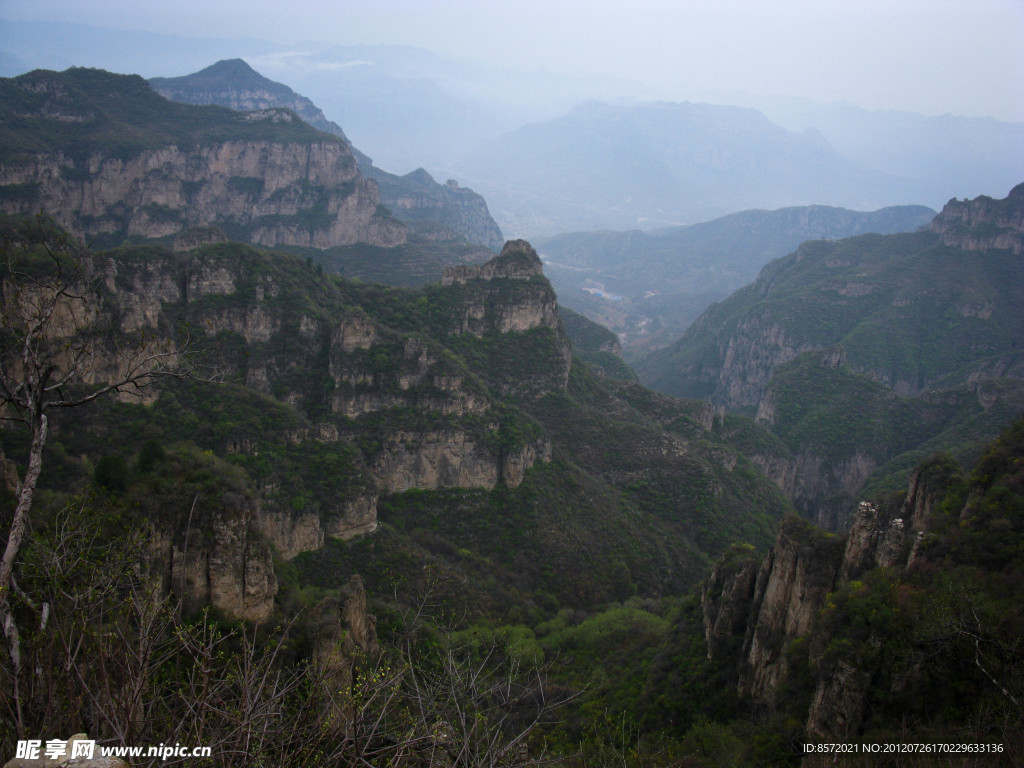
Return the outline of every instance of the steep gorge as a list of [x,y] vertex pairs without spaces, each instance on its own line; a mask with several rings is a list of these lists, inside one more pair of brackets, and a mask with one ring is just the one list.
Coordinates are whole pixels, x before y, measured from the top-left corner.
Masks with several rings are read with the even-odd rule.
[[718,407],[750,415],[780,439],[774,447],[754,450],[756,464],[784,490],[807,518],[833,530],[844,529],[862,488],[888,487],[904,481],[915,463],[936,450],[949,450],[968,461],[1024,408],[1024,314],[1024,265],[1014,244],[1021,234],[1022,191],[1019,185],[1004,200],[951,201],[925,232],[804,242],[795,252],[766,266],[755,282],[708,309],[673,347],[653,353],[638,369],[642,382],[674,396],[708,398]]

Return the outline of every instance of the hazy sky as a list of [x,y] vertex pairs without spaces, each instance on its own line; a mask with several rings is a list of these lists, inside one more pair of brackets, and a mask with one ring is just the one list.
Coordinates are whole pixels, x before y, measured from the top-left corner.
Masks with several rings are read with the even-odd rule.
[[683,100],[715,91],[810,97],[820,101],[847,101],[872,109],[903,109],[933,114],[956,113],[1024,122],[1024,0],[179,0],[157,4],[141,0],[0,0],[0,19],[56,20],[194,36],[261,38],[284,43],[319,39],[341,44],[386,43],[420,46],[441,54],[524,70],[546,69],[566,73],[598,73],[640,81],[664,98]]

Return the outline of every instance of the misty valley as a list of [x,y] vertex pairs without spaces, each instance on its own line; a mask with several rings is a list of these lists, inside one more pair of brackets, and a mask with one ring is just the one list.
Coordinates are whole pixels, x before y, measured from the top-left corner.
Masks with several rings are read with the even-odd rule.
[[[805,111],[800,127],[768,109],[695,103],[590,101],[516,124],[442,98],[426,112],[433,80],[393,82],[337,65],[337,100],[321,104],[233,57],[186,76],[149,78],[91,68],[37,69],[0,80],[0,530],[0,757],[9,766],[354,766],[407,768],[833,766],[1020,766],[1024,747],[1024,274],[1024,125],[871,113],[840,105]],[[329,115],[391,99],[393,108],[352,117],[388,151],[375,161]],[[206,751],[148,754],[100,750],[158,744]],[[964,141],[962,155],[941,161],[952,141]],[[96,750],[71,757],[79,740]]]

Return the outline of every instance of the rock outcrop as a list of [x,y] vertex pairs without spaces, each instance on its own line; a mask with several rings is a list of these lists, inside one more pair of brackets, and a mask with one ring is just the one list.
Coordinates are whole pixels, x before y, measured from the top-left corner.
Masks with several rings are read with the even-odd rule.
[[347,540],[373,533],[377,528],[377,494],[369,493],[340,501],[340,515],[336,510],[326,515],[309,512],[296,512],[265,504],[259,510],[255,525],[281,558],[287,561],[304,552],[320,549],[328,538]]
[[572,348],[561,328],[556,295],[544,275],[542,264],[535,250],[524,239],[507,242],[500,255],[481,265],[461,265],[445,267],[441,284],[452,290],[450,334],[456,335],[469,334],[475,336],[547,333],[550,341],[545,350],[547,357],[542,361],[533,360],[533,368],[518,368],[513,376],[492,376],[489,381],[503,393],[538,397],[554,391],[565,391],[572,362]]
[[235,493],[224,493],[220,500],[209,500],[197,496],[189,509],[179,508],[163,510],[162,519],[154,524],[161,527],[154,530],[152,556],[158,571],[163,571],[163,588],[180,596],[187,611],[192,611],[209,605],[227,614],[255,622],[263,621],[270,615],[278,588],[269,541],[258,531],[258,501]]
[[[793,661],[814,665],[821,661],[807,645],[830,594],[872,570],[906,567],[914,561],[930,515],[956,467],[949,459],[937,459],[921,466],[913,475],[909,491],[902,505],[886,512],[873,503],[861,502],[845,539],[823,531],[798,518],[785,518],[775,544],[759,565],[749,552],[723,559],[703,584],[701,598],[704,631],[709,658],[725,663],[739,659],[738,695],[755,702],[772,702]],[[857,659],[839,657],[828,675],[818,677],[806,718],[806,729],[813,737],[840,740],[854,738],[863,718],[873,671],[858,664]],[[865,638],[866,647],[880,648],[884,639],[881,635]]]
[[376,618],[367,611],[365,590],[361,578],[355,574],[339,591],[339,596],[325,598],[315,609],[319,622],[311,660],[318,673],[319,684],[325,688],[325,710],[322,714],[323,725],[336,733],[351,736],[354,685],[359,665],[373,659],[380,652],[376,631]]
[[448,240],[461,237],[495,251],[500,250],[504,241],[500,229],[491,216],[483,197],[452,180],[440,185],[422,168],[400,177],[375,167],[372,160],[354,147],[337,124],[328,120],[313,102],[284,85],[265,78],[240,59],[220,61],[194,74],[175,78],[154,78],[149,81],[154,90],[174,101],[192,104],[215,104],[243,111],[254,111],[282,108],[292,110],[304,121],[318,130],[340,137],[351,149],[364,176],[376,182],[380,191],[380,202],[424,240]]
[[507,242],[499,256],[481,265],[459,265],[444,268],[442,286],[467,286],[471,289],[462,292],[462,305],[453,315],[452,333],[467,333],[479,336],[492,331],[503,333],[527,331],[538,328],[559,329],[557,301],[554,292],[543,275],[542,263],[533,248],[525,240]]
[[493,450],[476,437],[460,430],[445,431],[409,433],[399,432],[391,434],[371,468],[372,473],[381,492],[394,493],[416,488],[425,489],[452,487],[493,488],[500,480],[510,487],[518,486],[522,481],[525,471],[538,462],[546,462],[551,460],[551,443],[546,437],[509,451],[503,451],[496,462]]
[[309,144],[262,141],[226,141],[219,144],[188,149],[171,146],[145,151],[129,160],[97,152],[78,162],[61,151],[40,155],[32,161],[0,166],[0,185],[32,189],[34,194],[16,200],[5,195],[2,209],[8,213],[29,213],[40,208],[53,216],[64,227],[87,240],[114,233],[145,238],[177,236],[192,228],[219,225],[241,234],[255,244],[267,246],[285,245],[320,248],[364,242],[387,246],[406,242],[405,226],[379,213],[379,192],[374,183],[360,176],[350,151],[341,142],[327,141]]
[[[284,245],[321,248],[362,242],[390,247],[407,241],[406,227],[381,209],[377,183],[364,177],[349,146],[341,139],[310,129],[290,110],[274,108],[239,114],[218,109],[171,104],[149,89],[140,78],[74,68],[63,73],[36,71],[2,83],[8,108],[1,139],[12,148],[28,146],[32,148],[6,152],[0,164],[0,209],[9,213],[35,213],[42,209],[77,236],[118,245],[122,239],[175,237],[193,228],[217,224],[236,238],[267,246]],[[81,137],[72,141],[59,127],[69,120],[82,122]],[[140,123],[142,114],[161,124]]]
[[960,201],[954,198],[945,205],[939,215],[932,220],[930,230],[940,234],[944,244],[968,251],[983,252],[993,249],[1009,250],[1017,254],[1024,254],[1024,182],[1014,187],[1006,199],[998,200],[986,196]]
[[543,276],[543,266],[538,254],[526,240],[514,240],[505,244],[499,257],[480,265],[459,265],[446,268],[442,278],[442,285],[463,285],[471,281],[489,281],[498,279],[521,280],[526,281]]
[[748,624],[742,654],[744,661],[738,688],[741,695],[760,700],[771,697],[778,683],[789,667],[785,650],[791,642],[809,630],[826,596],[834,587],[836,572],[842,558],[841,539],[816,530],[806,523],[795,518],[787,518],[783,522],[775,545],[762,562],[753,592]]
[[504,241],[500,228],[490,215],[485,199],[471,189],[460,186],[456,180],[449,179],[443,185],[438,183],[422,167],[400,178],[372,167],[360,166],[368,177],[377,181],[380,188],[382,203],[424,240],[447,240],[462,237],[470,242],[482,245],[496,252],[502,248]]

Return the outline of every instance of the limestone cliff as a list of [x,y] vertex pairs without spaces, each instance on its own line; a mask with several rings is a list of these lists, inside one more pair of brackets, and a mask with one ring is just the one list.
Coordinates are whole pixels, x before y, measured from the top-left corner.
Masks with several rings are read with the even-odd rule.
[[163,588],[181,598],[186,610],[193,611],[209,605],[226,614],[256,622],[264,621],[271,613],[278,588],[270,543],[258,531],[256,525],[259,501],[251,496],[233,492],[223,492],[220,498],[206,498],[198,494],[191,501],[191,505],[159,502],[159,516],[154,515],[151,555],[156,571],[163,574]]
[[449,179],[443,185],[438,183],[422,168],[400,177],[360,164],[364,174],[377,181],[381,192],[381,201],[419,236],[427,240],[447,240],[462,236],[470,242],[482,245],[496,252],[502,248],[504,241],[500,228],[491,216],[484,198],[473,190],[459,185],[457,181]]
[[559,321],[556,297],[543,275],[542,263],[536,253],[525,240],[507,242],[499,256],[481,265],[461,265],[444,268],[442,286],[461,286],[469,288],[460,292],[463,297],[462,305],[454,314],[453,334],[467,333],[479,336],[492,331],[500,333],[519,332],[540,328],[559,329]]
[[[945,460],[935,460],[920,467],[913,475],[910,490],[901,506],[885,511],[873,503],[861,502],[845,540],[820,530],[797,518],[784,519],[775,544],[759,565],[748,553],[724,559],[711,573],[702,587],[701,602],[709,658],[728,664],[738,659],[738,695],[755,702],[772,702],[794,664],[809,665],[813,673],[822,661],[823,649],[809,646],[830,594],[875,569],[903,568],[914,561],[922,538],[928,536],[924,526],[952,471]],[[829,674],[818,674],[806,716],[806,731],[815,738],[841,740],[856,737],[863,717],[874,669],[853,656],[832,659]],[[880,648],[885,637],[872,635],[864,639],[866,647]]]
[[174,101],[193,104],[215,104],[243,111],[252,111],[282,108],[292,110],[304,121],[319,130],[339,137],[350,147],[363,175],[377,183],[380,190],[380,202],[424,240],[447,240],[461,237],[497,252],[504,242],[499,228],[491,216],[483,197],[451,180],[440,185],[422,168],[401,177],[374,167],[372,160],[354,147],[337,124],[329,120],[313,102],[284,85],[265,78],[240,59],[220,61],[194,74],[173,78],[151,78],[149,83],[157,92]]
[[[288,561],[303,552],[322,548],[327,540],[372,534],[377,528],[377,497],[413,489],[518,487],[531,466],[551,460],[551,441],[538,425],[499,402],[496,394],[520,387],[525,393],[565,385],[568,367],[552,292],[528,246],[512,244],[505,256],[459,284],[433,288],[437,311],[423,298],[439,333],[422,324],[415,331],[397,330],[371,317],[372,304],[360,306],[359,286],[326,281],[314,266],[298,258],[266,253],[238,243],[213,243],[178,252],[152,247],[88,257],[85,267],[101,294],[114,332],[128,338],[144,335],[174,341],[182,324],[202,331],[202,359],[224,383],[204,386],[235,388],[215,397],[256,398],[277,428],[226,420],[211,451],[250,468],[252,484],[181,496],[166,508],[148,506],[159,541],[156,556],[167,588],[181,595],[191,608],[207,603],[229,614],[260,622],[270,614],[277,589],[273,557]],[[328,475],[301,481],[302,469],[279,467],[261,458],[268,450],[273,457],[292,453],[328,463]],[[479,371],[444,346],[449,340],[465,338],[491,357],[483,359],[464,349],[473,366],[491,361],[495,371]],[[484,306],[482,338],[459,333],[467,303]],[[552,360],[518,358],[515,344],[538,333]],[[193,471],[232,476],[226,464]],[[211,420],[223,419],[223,405],[208,413]],[[536,370],[503,371],[527,364]]]
[[[87,70],[69,70],[63,74],[38,71],[0,83],[7,105],[0,135],[7,147],[0,162],[0,206],[8,213],[47,212],[69,231],[86,239],[116,244],[127,238],[173,237],[191,228],[217,224],[234,237],[265,246],[285,245],[320,248],[364,242],[389,247],[406,241],[406,228],[381,209],[378,185],[363,176],[346,142],[307,127],[291,110],[272,108],[242,114],[216,108],[174,105],[148,89],[140,79]],[[61,127],[67,120],[81,125],[74,134],[66,134]]]
[[[35,193],[18,200],[4,199],[3,210],[9,213],[27,213],[41,209],[49,213],[68,230],[89,240],[99,235],[122,234],[126,237],[158,238],[178,235],[189,229],[214,224],[246,236],[252,243],[268,246],[289,245],[319,248],[363,242],[391,246],[405,241],[404,226],[378,213],[379,195],[374,183],[361,177],[348,150],[341,143],[285,144],[274,142],[230,141],[185,151],[175,145],[147,151],[128,160],[97,153],[77,162],[62,152],[40,155],[30,162],[0,165],[0,185],[30,187]],[[275,112],[260,119],[294,119],[289,113]]]
[[[466,334],[478,337],[507,336],[518,338],[543,336],[549,343],[541,345],[547,358],[528,367],[519,366],[511,376],[496,370],[489,371],[488,380],[504,394],[517,394],[535,397],[566,388],[572,360],[571,346],[561,327],[556,296],[544,275],[541,261],[532,246],[523,239],[506,243],[499,256],[481,265],[459,265],[445,268],[441,284],[452,291],[449,333],[457,336]],[[523,350],[519,354],[530,355],[529,351]]]
[[992,249],[1009,250],[1018,255],[1024,253],[1024,182],[1013,188],[1006,199],[998,200],[984,196],[971,200],[950,200],[932,222],[930,228],[941,235],[944,244],[968,251],[986,252]]
[[370,469],[381,492],[397,492],[417,488],[466,487],[493,488],[500,480],[510,487],[516,487],[522,482],[525,470],[537,463],[551,461],[551,441],[545,437],[510,450],[501,451],[497,461],[492,449],[476,437],[463,430],[412,433],[398,432],[391,434]]
[[325,598],[315,609],[318,623],[312,655],[312,663],[319,674],[319,684],[325,688],[326,698],[325,710],[322,715],[323,726],[337,733],[351,736],[354,685],[360,663],[372,659],[379,654],[376,629],[376,618],[367,611],[366,596],[361,578],[356,574],[341,588],[338,596]]
[[827,594],[833,589],[836,571],[842,554],[841,540],[814,530],[807,524],[794,518],[787,518],[782,525],[776,544],[762,562],[753,591],[749,619],[742,652],[743,666],[738,687],[741,695],[759,700],[771,697],[777,684],[787,671],[788,661],[785,651],[790,642],[808,631]]

